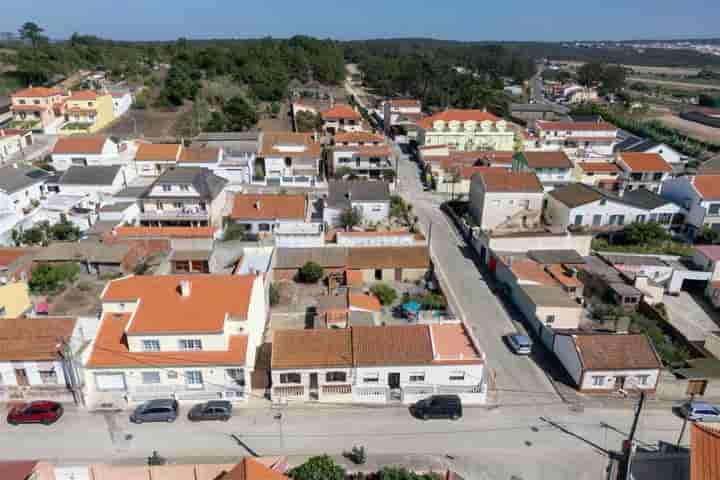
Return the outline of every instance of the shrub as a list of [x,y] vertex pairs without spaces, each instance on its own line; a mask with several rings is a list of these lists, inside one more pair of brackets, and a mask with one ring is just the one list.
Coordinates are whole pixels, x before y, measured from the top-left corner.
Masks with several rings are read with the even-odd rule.
[[308,261],[301,267],[298,273],[297,278],[298,281],[304,283],[316,283],[324,276],[324,271],[322,267],[317,263],[312,261]]
[[294,480],[344,480],[346,474],[343,468],[335,463],[333,459],[327,455],[323,455],[310,458],[304,463],[290,470],[287,474]]
[[240,225],[232,223],[227,225],[223,234],[222,241],[228,241],[243,240],[245,237],[245,229]]
[[362,214],[359,209],[352,208],[348,208],[341,213],[338,220],[341,227],[348,229],[352,228],[358,225],[362,222]]
[[393,288],[386,284],[379,283],[372,286],[370,290],[379,300],[382,305],[390,305],[395,301],[397,297],[397,293]]
[[32,292],[48,293],[58,291],[66,282],[74,280],[80,272],[80,266],[76,263],[68,263],[57,265],[51,265],[46,263],[42,263],[33,268],[29,285]]

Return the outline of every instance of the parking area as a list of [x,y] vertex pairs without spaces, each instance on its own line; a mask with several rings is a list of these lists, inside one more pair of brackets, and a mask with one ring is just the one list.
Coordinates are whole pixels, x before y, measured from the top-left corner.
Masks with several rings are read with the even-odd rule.
[[704,341],[708,333],[720,329],[720,323],[718,323],[718,315],[702,296],[702,293],[698,291],[681,291],[678,296],[664,295],[663,302],[666,307],[669,317],[669,322],[685,336],[690,341]]

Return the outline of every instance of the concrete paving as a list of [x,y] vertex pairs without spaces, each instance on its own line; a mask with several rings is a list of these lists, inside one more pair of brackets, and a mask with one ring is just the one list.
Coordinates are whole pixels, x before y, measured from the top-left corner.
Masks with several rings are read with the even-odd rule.
[[669,317],[669,322],[683,334],[689,341],[704,341],[708,333],[720,330],[720,326],[708,312],[711,307],[703,304],[704,300],[700,299],[699,301],[687,291],[681,291],[677,297],[669,295],[664,295],[663,302],[666,306]]

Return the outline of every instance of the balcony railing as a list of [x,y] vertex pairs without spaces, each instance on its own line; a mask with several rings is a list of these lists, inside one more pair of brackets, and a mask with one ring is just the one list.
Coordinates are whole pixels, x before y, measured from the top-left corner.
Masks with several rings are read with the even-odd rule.
[[176,210],[158,210],[147,212],[142,212],[139,217],[143,220],[168,219],[174,218],[189,219],[207,219],[209,216],[209,212],[205,210],[199,210],[180,209]]

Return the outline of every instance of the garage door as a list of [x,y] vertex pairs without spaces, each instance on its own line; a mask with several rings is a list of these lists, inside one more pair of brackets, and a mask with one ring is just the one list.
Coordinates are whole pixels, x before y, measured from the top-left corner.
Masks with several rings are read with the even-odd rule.
[[123,373],[95,373],[95,382],[97,389],[101,391],[120,390],[125,390],[126,387]]

